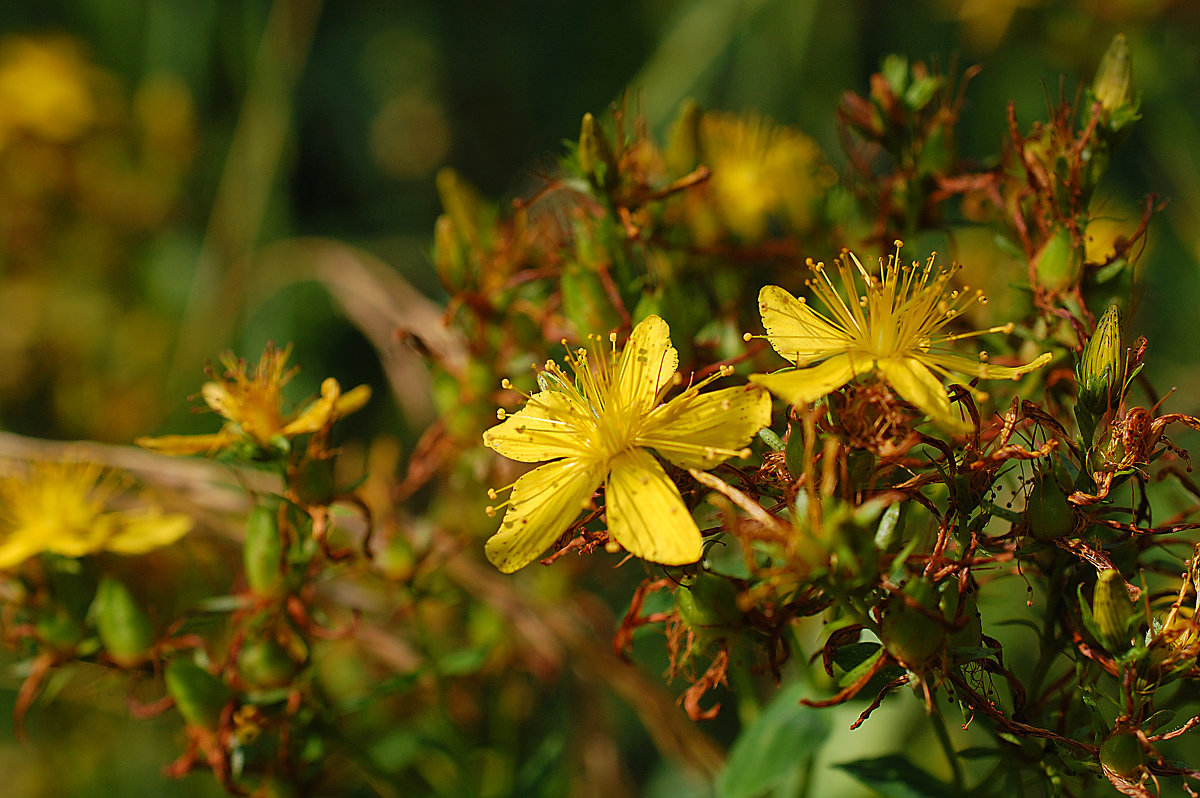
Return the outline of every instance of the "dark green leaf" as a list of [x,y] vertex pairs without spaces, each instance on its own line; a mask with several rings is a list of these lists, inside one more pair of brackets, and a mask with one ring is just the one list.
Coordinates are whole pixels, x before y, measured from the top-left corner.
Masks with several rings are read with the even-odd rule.
[[717,779],[718,795],[722,798],[750,798],[770,789],[791,775],[796,768],[806,767],[828,735],[829,716],[820,710],[804,706],[799,703],[809,688],[803,683],[793,683],[780,691],[754,723],[744,729],[732,746],[727,764]]
[[953,787],[937,779],[912,763],[905,757],[893,754],[873,759],[858,760],[835,765],[875,791],[884,798],[953,798],[959,794]]

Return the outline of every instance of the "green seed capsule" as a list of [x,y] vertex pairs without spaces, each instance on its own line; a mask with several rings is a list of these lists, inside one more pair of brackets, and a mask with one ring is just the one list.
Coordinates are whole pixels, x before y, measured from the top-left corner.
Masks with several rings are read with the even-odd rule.
[[245,682],[252,687],[262,689],[270,689],[284,686],[290,683],[302,667],[291,657],[283,646],[273,638],[268,637],[250,642],[243,646],[238,657],[238,670]]
[[100,639],[112,660],[123,667],[128,667],[144,661],[154,641],[153,629],[149,616],[136,600],[125,584],[115,579],[106,576],[100,581],[92,607],[92,612]]
[[1125,777],[1135,774],[1146,761],[1146,753],[1140,741],[1135,734],[1127,730],[1115,730],[1102,743],[1099,750],[1099,758],[1102,765],[1109,771]]
[[681,621],[689,628],[694,630],[713,627],[727,628],[741,620],[741,614],[737,607],[737,589],[728,579],[709,573],[701,573],[688,585],[681,585],[675,595]]
[[1057,290],[1073,285],[1078,279],[1081,272],[1084,255],[1083,248],[1074,241],[1070,232],[1062,227],[1043,247],[1037,255],[1034,268],[1039,283],[1047,288]]
[[222,712],[232,695],[230,689],[218,678],[192,661],[185,659],[176,659],[168,664],[164,674],[167,690],[185,721],[190,725],[215,730],[219,725]]
[[1038,474],[1035,478],[1033,487],[1027,500],[1025,513],[1031,536],[1040,541],[1052,541],[1063,537],[1071,533],[1075,526],[1075,514],[1065,494],[1051,474]]
[[279,528],[278,503],[266,502],[253,507],[248,516],[243,551],[243,562],[247,583],[253,592],[264,595],[276,595],[284,586],[283,564],[283,544]]
[[880,633],[886,650],[907,668],[917,671],[929,663],[942,648],[945,636],[945,628],[934,617],[940,615],[939,601],[933,586],[921,578],[912,578],[904,586],[901,592],[930,613],[920,611],[899,596],[892,596],[883,610]]

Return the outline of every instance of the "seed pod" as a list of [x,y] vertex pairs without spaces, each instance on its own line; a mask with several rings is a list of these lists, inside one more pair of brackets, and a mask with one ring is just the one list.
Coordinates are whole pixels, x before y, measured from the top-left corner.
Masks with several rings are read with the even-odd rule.
[[1050,240],[1045,243],[1037,255],[1034,267],[1038,282],[1047,288],[1054,290],[1064,289],[1074,284],[1079,278],[1084,257],[1083,248],[1075,243],[1069,230],[1061,227]]
[[232,696],[230,689],[218,678],[189,659],[174,659],[168,665],[164,674],[167,689],[185,721],[190,725],[212,730],[218,728],[223,709]]
[[741,614],[737,607],[737,589],[728,579],[711,573],[702,572],[688,585],[681,585],[675,595],[681,621],[690,629],[715,627],[728,628],[741,620]]
[[291,683],[301,667],[278,641],[269,636],[249,642],[242,647],[238,657],[238,671],[247,684],[253,688],[266,689],[278,688]]
[[1075,526],[1075,513],[1068,501],[1065,493],[1051,474],[1036,474],[1034,484],[1027,501],[1025,514],[1031,536],[1040,541],[1052,541],[1063,537],[1071,533]]
[[1136,609],[1130,601],[1124,587],[1124,581],[1119,572],[1114,569],[1107,569],[1099,574],[1093,593],[1092,614],[1096,633],[1100,641],[1109,652],[1115,656],[1120,656],[1131,648],[1132,642],[1128,624],[1136,614]]
[[910,604],[901,596],[891,596],[883,611],[880,632],[883,643],[888,652],[910,670],[919,670],[928,663],[943,646],[945,635],[944,626],[935,618],[940,615],[939,603],[934,587],[923,578],[913,577],[903,586],[902,593],[928,612],[923,612]]
[[125,584],[106,575],[100,582],[91,609],[100,639],[112,660],[122,667],[129,667],[144,661],[154,641],[153,628],[149,617]]
[[1099,750],[1099,759],[1105,770],[1123,777],[1133,776],[1146,762],[1146,752],[1137,736],[1128,729],[1116,729],[1102,743]]
[[283,561],[283,543],[280,532],[278,502],[265,501],[253,507],[247,518],[246,534],[243,546],[243,562],[247,583],[253,592],[264,595],[276,595],[284,586]]

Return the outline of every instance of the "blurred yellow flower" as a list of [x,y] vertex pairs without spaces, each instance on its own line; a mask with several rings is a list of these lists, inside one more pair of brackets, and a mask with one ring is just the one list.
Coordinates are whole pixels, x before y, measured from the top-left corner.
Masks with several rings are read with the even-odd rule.
[[222,450],[241,443],[287,451],[291,438],[325,429],[335,421],[361,408],[370,399],[370,386],[363,385],[344,393],[336,379],[328,378],[322,382],[321,396],[299,410],[286,415],[283,410],[283,388],[298,370],[285,368],[291,349],[290,345],[281,350],[269,344],[252,372],[248,372],[248,363],[227,353],[220,359],[226,370],[222,377],[204,384],[200,392],[207,405],[227,420],[219,432],[205,435],[171,435],[137,439],[137,445],[168,454],[192,454]]
[[193,528],[189,516],[163,512],[158,506],[146,504],[128,510],[109,510],[110,502],[122,491],[121,481],[114,473],[95,463],[70,462],[66,463],[35,463],[25,475],[0,478],[0,568],[10,568],[39,553],[48,552],[70,557],[78,557],[104,550],[125,554],[139,554],[173,543]]
[[529,463],[553,460],[523,475],[511,487],[501,528],[486,543],[486,557],[504,573],[516,571],[542,554],[591,502],[596,489],[607,484],[605,501],[609,537],[637,557],[669,565],[692,563],[702,556],[701,535],[676,486],[647,448],[651,448],[680,468],[709,469],[734,456],[748,457],[746,445],[755,433],[770,422],[770,397],[755,386],[738,386],[701,395],[701,386],[732,371],[727,366],[662,404],[663,394],[682,381],[677,373],[678,355],[670,340],[668,324],[657,316],[649,316],[635,327],[626,346],[618,353],[614,342],[609,352],[597,347],[598,368],[593,369],[583,348],[567,354],[572,376],[550,360],[538,374],[539,390],[519,412],[498,415],[505,421],[484,433],[484,444],[510,459]]
[[[696,159],[711,170],[711,177],[698,195],[707,201],[689,210],[688,222],[701,242],[715,240],[721,227],[746,241],[762,240],[772,219],[784,223],[794,232],[805,230],[811,226],[818,201],[833,182],[818,145],[804,134],[754,114],[704,113],[697,117],[685,111],[678,124],[693,127],[693,141],[683,144],[688,134],[676,133],[674,149],[693,150]],[[678,160],[680,153],[673,152],[672,157]]]
[[[937,375],[963,374],[986,379],[1016,378],[1048,363],[1052,356],[1046,352],[1027,365],[1014,368],[991,365],[984,350],[974,359],[955,351],[948,343],[989,333],[1012,333],[1012,323],[966,333],[948,334],[941,330],[971,304],[986,302],[981,291],[948,287],[957,265],[948,270],[934,271],[935,253],[924,263],[902,264],[899,241],[895,253],[879,261],[879,276],[869,273],[854,254],[847,251],[836,262],[841,288],[836,286],[823,263],[808,262],[815,275],[807,284],[822,299],[829,317],[777,286],[764,286],[758,299],[767,338],[779,354],[800,368],[771,374],[753,374],[749,379],[794,404],[808,404],[859,376],[875,371],[904,399],[923,410],[940,425],[951,431],[964,431],[967,425],[953,414],[947,390]],[[860,294],[860,280],[866,293]]]
[[0,147],[13,131],[27,131],[51,141],[67,142],[81,135],[96,120],[97,110],[90,82],[90,68],[76,45],[65,39],[38,40],[19,36],[9,36],[0,41]]

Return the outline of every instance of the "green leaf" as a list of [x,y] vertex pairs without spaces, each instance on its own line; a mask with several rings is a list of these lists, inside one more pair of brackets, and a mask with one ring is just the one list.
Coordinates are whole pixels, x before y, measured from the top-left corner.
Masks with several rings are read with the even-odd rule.
[[750,798],[774,787],[790,776],[797,768],[806,767],[828,737],[829,715],[820,710],[804,706],[799,703],[809,686],[797,681],[782,689],[752,724],[744,728],[732,746],[727,764],[717,779],[717,793],[720,798]]
[[894,754],[872,759],[866,759],[838,764],[834,766],[844,771],[885,798],[954,798],[958,793],[953,787],[939,780],[912,763],[904,756]]

